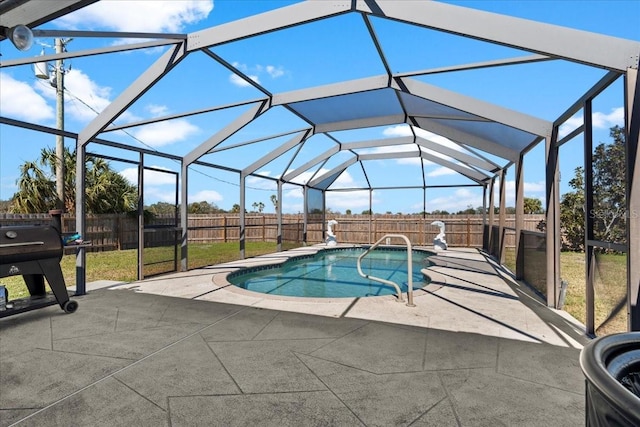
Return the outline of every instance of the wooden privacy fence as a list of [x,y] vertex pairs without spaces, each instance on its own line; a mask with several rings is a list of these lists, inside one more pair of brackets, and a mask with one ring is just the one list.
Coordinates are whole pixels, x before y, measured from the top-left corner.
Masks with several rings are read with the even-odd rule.
[[[335,219],[339,223],[333,228],[339,243],[368,244],[373,243],[386,234],[405,234],[414,245],[431,245],[435,236],[439,233],[439,228],[430,224],[434,221],[443,221],[445,225],[446,240],[450,247],[483,247],[483,215],[410,215],[327,215],[326,220]],[[137,248],[138,234],[138,218],[121,214],[89,215],[85,222],[87,230],[83,240],[91,240],[93,245],[88,249],[94,251],[132,249]],[[240,236],[240,220],[238,214],[217,214],[213,215],[195,214],[188,217],[188,242],[192,244],[229,242],[238,241]],[[245,235],[247,241],[277,241],[277,214],[246,214],[245,219]],[[12,214],[2,213],[0,217],[0,225],[32,225],[49,223],[51,217],[47,214]],[[283,240],[301,240],[303,236],[304,219],[300,214],[283,214]],[[312,244],[324,242],[326,223],[314,222],[307,225],[307,243]],[[524,230],[535,231],[539,223],[544,219],[544,215],[524,215]],[[75,232],[75,217],[65,213],[62,218],[63,232]],[[173,225],[174,217],[156,217],[148,223],[148,227]],[[515,215],[508,215],[504,227],[515,227]],[[514,247],[514,240],[506,237],[506,247]],[[497,217],[493,225],[497,225]]]

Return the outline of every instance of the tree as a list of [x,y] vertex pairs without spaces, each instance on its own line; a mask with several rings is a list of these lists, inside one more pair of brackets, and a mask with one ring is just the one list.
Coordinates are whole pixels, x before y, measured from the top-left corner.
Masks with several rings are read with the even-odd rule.
[[254,202],[252,205],[252,207],[260,213],[262,212],[265,206],[263,202]]
[[524,197],[523,201],[524,207],[524,214],[540,214],[545,212],[542,207],[542,203],[540,199],[534,198]]
[[[138,193],[136,187],[131,185],[124,177],[111,169],[109,165],[104,159],[93,156],[86,156],[85,199],[86,212],[95,214],[106,213],[124,213],[137,209]],[[20,176],[17,181],[18,191],[13,196],[11,202],[11,210],[16,213],[39,213],[46,212],[59,206],[56,190],[56,175],[55,171],[56,159],[55,150],[50,148],[43,148],[40,157],[37,161],[23,163],[20,168]],[[65,191],[64,207],[68,211],[75,211],[76,153],[65,149],[63,154],[66,172],[64,181]]]
[[206,201],[199,201],[201,202],[196,202],[189,204],[187,209],[188,213],[197,214],[209,214],[219,212],[220,210],[215,204],[211,204]]
[[465,210],[458,211],[457,214],[475,214],[476,212],[472,205],[469,204]]
[[173,215],[176,211],[176,207],[174,204],[165,202],[156,202],[148,207],[148,210],[155,215],[165,215],[169,214]]
[[272,203],[274,206],[275,212],[278,213],[278,200],[276,195],[274,194],[273,193],[270,197],[270,199]]
[[[603,241],[623,243],[626,239],[626,206],[625,202],[626,194],[625,138],[624,129],[618,126],[610,128],[610,135],[613,140],[610,144],[600,143],[593,152],[593,210],[587,213],[592,217],[594,224],[594,239]],[[561,222],[567,247],[572,250],[584,250],[585,231],[584,227],[586,211],[584,168],[579,167],[575,169],[575,176],[568,184],[574,191],[564,194],[561,201]]]
[[571,250],[584,250],[584,242],[585,201],[584,190],[584,167],[577,167],[573,178],[569,182],[569,186],[575,190],[564,194],[560,203],[560,219],[563,232],[564,242],[565,246]]
[[240,205],[238,204],[234,204],[230,212],[233,213],[240,213]]
[[624,129],[615,125],[609,132],[614,142],[606,145],[601,143],[596,148],[593,155],[594,171],[593,183],[594,197],[594,211],[587,213],[594,218],[594,237],[598,240],[613,242],[626,242],[626,175],[625,136]]
[[11,201],[9,200],[0,200],[0,212],[4,213],[5,212],[10,212],[11,206]]

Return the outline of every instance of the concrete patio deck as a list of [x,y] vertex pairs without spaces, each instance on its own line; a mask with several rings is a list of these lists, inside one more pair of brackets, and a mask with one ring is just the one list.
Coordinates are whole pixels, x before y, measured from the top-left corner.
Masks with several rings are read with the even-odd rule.
[[432,283],[414,293],[415,308],[385,297],[301,301],[293,298],[260,296],[228,285],[225,274],[238,268],[319,249],[311,247],[126,284],[93,283],[87,295],[73,298],[80,303],[77,313],[69,314],[54,306],[0,319],[0,425],[41,426],[69,425],[88,426],[255,426],[352,426],[584,426],[584,379],[578,361],[581,346],[589,341],[583,326],[562,311],[548,309],[538,296],[478,250],[452,249],[432,257],[436,265],[426,270]]

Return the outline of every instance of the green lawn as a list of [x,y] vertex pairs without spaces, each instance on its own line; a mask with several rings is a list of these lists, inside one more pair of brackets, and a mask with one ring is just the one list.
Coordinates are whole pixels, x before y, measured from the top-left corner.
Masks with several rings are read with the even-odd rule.
[[[86,281],[108,280],[129,282],[137,280],[137,250],[129,250],[87,253],[86,268]],[[239,245],[236,241],[226,243],[204,244],[190,244],[188,256],[189,262],[189,269],[222,263],[239,259]],[[4,284],[8,290],[10,299],[22,298],[28,296],[28,291],[21,276],[11,276],[0,279],[0,283]],[[245,249],[246,258],[277,251],[277,243],[267,242],[247,242]],[[67,286],[75,286],[76,276],[75,262],[77,257],[73,254],[63,256],[61,263],[62,270]],[[160,260],[167,260],[167,248],[153,248],[144,250],[145,263],[154,261],[154,257]],[[145,268],[145,274],[153,274],[149,269]],[[174,252],[170,250],[171,257]]]
[[[620,306],[620,302],[625,300],[627,292],[626,281],[626,255],[610,254],[597,254],[595,266],[595,282],[594,286],[595,300],[595,322],[597,335],[606,335],[617,332],[627,332],[626,306]],[[585,300],[586,288],[585,253],[563,252],[561,256],[561,279],[568,282],[567,292],[563,309],[582,322],[586,322],[586,304]]]
[[[597,335],[607,335],[613,333],[627,331],[626,307],[619,304],[626,299],[626,256],[617,254],[597,254],[595,266],[596,278],[594,286],[595,300],[595,322]],[[561,264],[561,279],[568,283],[563,309],[585,325],[586,321],[586,287],[585,254],[578,252],[562,252],[560,260]],[[515,249],[506,247],[504,265],[515,272]]]

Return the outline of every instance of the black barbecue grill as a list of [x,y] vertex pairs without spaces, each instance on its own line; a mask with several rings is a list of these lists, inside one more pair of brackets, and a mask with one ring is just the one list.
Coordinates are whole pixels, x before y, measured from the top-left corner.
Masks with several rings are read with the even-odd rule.
[[[22,275],[31,297],[11,301],[5,310],[0,311],[0,317],[6,316],[58,303],[65,312],[70,313],[75,312],[78,306],[77,302],[70,300],[60,265],[63,253],[63,246],[62,237],[59,229],[52,225],[43,225],[39,226],[0,226],[0,278],[9,276]],[[45,277],[53,294],[46,292],[45,287]]]

